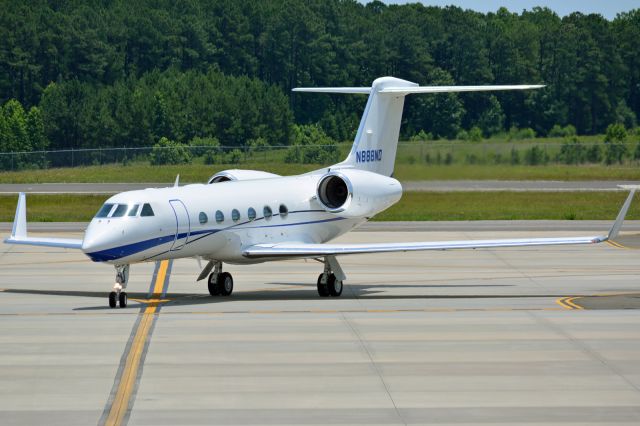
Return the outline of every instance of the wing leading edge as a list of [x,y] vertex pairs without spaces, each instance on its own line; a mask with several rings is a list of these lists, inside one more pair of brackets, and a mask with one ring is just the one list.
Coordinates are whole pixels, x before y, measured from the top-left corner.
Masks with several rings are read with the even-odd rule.
[[400,243],[348,244],[316,244],[294,243],[270,244],[259,244],[246,247],[243,251],[244,256],[250,258],[266,258],[289,257],[305,258],[354,254],[419,251],[488,248],[536,246],[567,245],[595,244],[604,242],[615,238],[618,234],[635,193],[636,187],[632,188],[608,234],[600,236],[568,237],[538,238],[449,241]]

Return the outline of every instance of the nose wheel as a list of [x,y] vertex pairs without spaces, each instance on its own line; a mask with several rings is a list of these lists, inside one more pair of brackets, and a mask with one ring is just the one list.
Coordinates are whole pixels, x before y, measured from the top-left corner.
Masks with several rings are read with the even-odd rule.
[[129,265],[121,265],[116,267],[116,281],[113,288],[113,291],[109,293],[108,299],[110,308],[115,308],[119,305],[120,308],[125,308],[128,303],[128,298],[127,294],[125,290],[128,282],[129,274]]

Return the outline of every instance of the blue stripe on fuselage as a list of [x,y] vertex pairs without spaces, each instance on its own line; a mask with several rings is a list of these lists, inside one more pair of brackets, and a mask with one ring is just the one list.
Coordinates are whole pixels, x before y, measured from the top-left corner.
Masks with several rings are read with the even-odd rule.
[[[177,237],[173,234],[138,242],[86,254],[93,262],[100,262],[111,261],[126,257],[172,241]],[[246,227],[235,229],[266,228],[273,227],[292,226],[321,223],[345,219],[343,218],[332,218],[323,220],[300,222],[296,223]],[[203,234],[207,234],[193,241],[188,241],[186,244],[190,243],[220,231],[232,228],[237,225],[224,229],[192,231],[189,235],[189,237]],[[178,235],[178,240],[187,237],[187,233],[182,233]]]

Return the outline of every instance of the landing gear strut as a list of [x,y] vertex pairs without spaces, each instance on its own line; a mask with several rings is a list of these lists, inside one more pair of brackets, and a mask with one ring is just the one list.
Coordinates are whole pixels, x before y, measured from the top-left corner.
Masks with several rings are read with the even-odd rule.
[[343,281],[346,277],[339,264],[334,256],[327,256],[324,260],[324,272],[319,275],[317,282],[317,288],[319,296],[324,297],[332,296],[333,297],[337,297],[341,296],[343,289]]
[[129,265],[128,264],[124,265],[116,265],[116,281],[114,285],[113,290],[109,295],[109,306],[114,309],[118,303],[121,308],[126,308],[128,300],[127,294],[124,290],[126,289],[128,281],[129,275]]
[[227,272],[222,272],[222,262],[215,262],[214,267],[214,271],[209,275],[208,280],[208,287],[209,291],[212,296],[230,296],[233,291],[233,279],[231,274]]

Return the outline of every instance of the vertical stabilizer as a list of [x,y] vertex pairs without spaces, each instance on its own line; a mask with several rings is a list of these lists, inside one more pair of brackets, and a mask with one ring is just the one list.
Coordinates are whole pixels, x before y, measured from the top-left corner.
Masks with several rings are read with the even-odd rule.
[[418,84],[391,77],[383,77],[375,80],[372,85],[368,101],[364,112],[351,150],[347,159],[339,166],[348,166],[388,176],[393,175],[397,147],[404,104],[406,93],[380,93],[386,87],[403,88],[417,87]]

